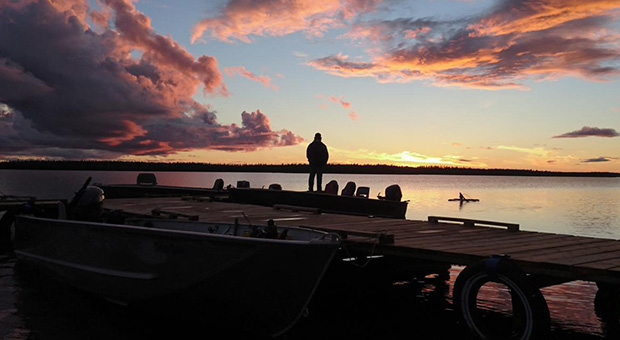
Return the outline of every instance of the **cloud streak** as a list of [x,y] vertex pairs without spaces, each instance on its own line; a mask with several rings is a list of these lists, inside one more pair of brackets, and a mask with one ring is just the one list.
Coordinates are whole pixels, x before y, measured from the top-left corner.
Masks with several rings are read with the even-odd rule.
[[579,130],[574,131],[551,137],[554,138],[580,138],[593,136],[598,137],[608,137],[608,138],[620,136],[620,135],[615,129],[607,128],[601,128],[584,126]]
[[364,149],[354,151],[334,150],[337,153],[344,153],[348,159],[359,159],[365,162],[377,162],[383,164],[394,164],[404,166],[431,165],[467,166],[486,167],[487,164],[474,160],[466,159],[461,156],[455,155],[435,156],[431,156],[409,151],[404,151],[394,154],[376,152]]
[[603,81],[619,74],[620,35],[611,28],[616,19],[620,4],[615,0],[595,0],[589,1],[567,0],[505,0],[492,12],[475,17],[446,21],[431,19],[398,19],[392,20],[358,21],[341,37],[356,40],[362,40],[370,44],[369,55],[365,60],[353,59],[341,53],[309,61],[309,65],[334,75],[345,77],[374,77],[380,82],[406,82],[431,79],[436,86],[453,86],[488,89],[525,88],[523,83],[528,80],[554,79],[565,76],[577,76],[595,81]]
[[523,153],[539,156],[543,157],[547,157],[552,152],[541,147],[530,148],[526,148],[513,146],[498,146],[497,149],[513,151]]
[[[338,96],[338,97],[333,95],[327,96],[321,95],[317,95],[317,97],[325,99],[327,99],[332,102],[339,104],[343,109],[351,109],[352,107],[352,103],[344,100],[344,96]],[[359,119],[359,116],[356,111],[349,111],[347,115],[352,121],[355,121]],[[323,105],[319,106],[322,108],[326,108],[327,107]]]
[[265,76],[257,75],[247,70],[242,66],[233,67],[225,68],[224,71],[227,75],[231,76],[236,75],[240,75],[249,79],[263,84],[266,88],[270,88],[275,90],[279,89],[277,85],[273,85],[271,77]]
[[343,108],[347,109],[351,107],[351,103],[349,102],[344,101],[344,96],[340,96],[338,97],[332,95],[328,97],[330,101],[340,104]]
[[[124,0],[101,0],[101,11],[91,11],[86,0],[32,1],[0,2],[0,105],[7,114],[0,117],[0,155],[59,155],[59,149],[94,157],[117,157],[124,154],[143,155],[165,155],[196,149],[212,149],[234,151],[246,151],[299,143],[302,138],[286,130],[273,131],[265,114],[259,110],[241,113],[241,124],[224,125],[217,122],[216,112],[209,106],[195,101],[192,96],[202,87],[207,94],[226,96],[228,91],[222,79],[216,58],[205,55],[196,58],[170,37],[157,34],[151,26],[150,19],[134,7],[133,2]],[[96,27],[89,26],[89,22],[95,23]]]
[[230,0],[218,16],[203,19],[192,28],[191,43],[197,42],[206,32],[214,39],[229,42],[236,40],[247,43],[251,42],[251,36],[282,36],[297,32],[302,32],[308,36],[320,37],[329,29],[343,27],[345,23],[362,14],[372,11],[380,0],[256,0],[252,1],[242,0]]

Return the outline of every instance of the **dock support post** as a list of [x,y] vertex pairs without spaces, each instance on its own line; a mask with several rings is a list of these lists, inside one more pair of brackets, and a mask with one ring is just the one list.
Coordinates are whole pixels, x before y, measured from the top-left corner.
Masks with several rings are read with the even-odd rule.
[[620,286],[611,284],[597,283],[598,288],[594,302],[595,314],[606,324],[616,327],[620,326]]

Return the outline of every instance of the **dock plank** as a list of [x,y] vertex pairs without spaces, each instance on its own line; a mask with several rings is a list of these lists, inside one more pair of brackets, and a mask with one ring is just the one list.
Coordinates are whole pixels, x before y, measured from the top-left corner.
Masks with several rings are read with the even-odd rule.
[[380,232],[394,236],[394,244],[376,244],[367,238],[353,237],[347,241],[347,247],[354,246],[381,254],[409,257],[415,259],[438,261],[465,265],[495,254],[510,254],[513,259],[530,272],[555,275],[570,279],[581,279],[620,283],[620,241],[526,231],[509,231],[505,229],[485,226],[469,226],[452,223],[440,223],[434,224],[424,221],[332,214],[297,211],[282,209],[278,210],[268,207],[236,203],[183,200],[176,198],[151,198],[147,199],[120,199],[106,200],[106,208],[119,209],[148,215],[155,208],[191,215],[197,214],[201,221],[233,222],[236,217],[241,223],[246,223],[246,218],[256,224],[263,224],[271,218],[279,225],[316,227],[325,230],[347,231],[352,234],[367,235]]

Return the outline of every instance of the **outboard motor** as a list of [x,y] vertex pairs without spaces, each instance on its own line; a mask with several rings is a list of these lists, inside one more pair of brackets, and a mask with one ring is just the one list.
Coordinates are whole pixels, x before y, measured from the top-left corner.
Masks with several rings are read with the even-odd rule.
[[339,186],[337,182],[338,181],[332,180],[326,184],[324,192],[325,193],[337,195],[338,193]]
[[341,193],[342,196],[353,196],[355,192],[356,188],[356,183],[351,181],[346,184]]
[[270,184],[268,188],[270,190],[282,190],[282,186],[280,184],[274,183],[275,184]]
[[402,192],[400,186],[396,184],[392,184],[394,185],[388,186],[385,190],[385,199],[388,200],[394,201],[398,201],[400,202],[402,198]]
[[98,221],[101,217],[103,213],[104,191],[100,188],[96,186],[88,186],[84,191],[82,195],[79,200],[75,206],[74,211],[74,216],[77,220],[88,221]]
[[237,181],[237,188],[250,188],[250,184],[249,181],[243,180],[239,180],[241,181]]
[[224,186],[224,182],[223,179],[219,178],[215,180],[213,188],[215,190],[223,190]]

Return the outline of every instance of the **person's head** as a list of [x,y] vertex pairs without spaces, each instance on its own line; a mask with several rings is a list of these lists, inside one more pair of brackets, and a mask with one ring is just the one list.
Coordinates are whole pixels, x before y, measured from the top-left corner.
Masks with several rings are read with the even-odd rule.
[[317,132],[314,137],[314,140],[320,141],[322,138],[321,134]]

